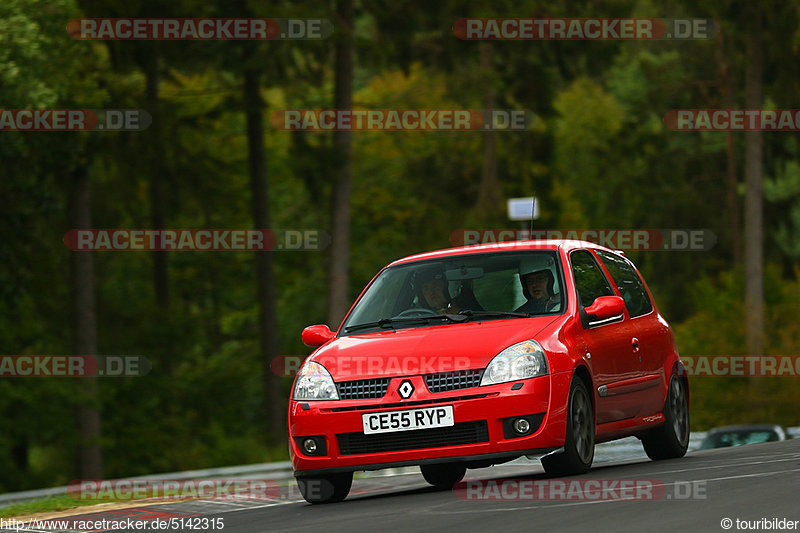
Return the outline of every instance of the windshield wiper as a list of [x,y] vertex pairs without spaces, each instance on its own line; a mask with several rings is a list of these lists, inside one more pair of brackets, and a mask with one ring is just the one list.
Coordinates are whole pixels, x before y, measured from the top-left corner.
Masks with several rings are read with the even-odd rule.
[[492,311],[470,310],[466,310],[459,312],[459,314],[468,317],[503,317],[526,318],[532,316],[531,314],[518,312]]
[[391,327],[395,324],[403,324],[419,322],[427,322],[431,320],[447,320],[450,322],[464,322],[468,317],[460,313],[458,315],[448,314],[440,314],[410,317],[383,318],[377,321],[359,324],[345,327],[346,332],[354,331],[362,329],[375,328],[382,328]]

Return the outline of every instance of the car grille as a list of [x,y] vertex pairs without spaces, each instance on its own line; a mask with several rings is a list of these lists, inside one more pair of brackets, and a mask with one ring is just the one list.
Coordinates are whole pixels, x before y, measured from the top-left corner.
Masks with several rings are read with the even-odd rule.
[[337,391],[340,399],[345,400],[382,398],[386,393],[390,379],[388,378],[347,381],[336,383]]
[[[473,395],[455,396],[450,396],[428,400],[378,404],[369,404],[344,407],[323,408],[319,409],[323,412],[335,412],[358,411],[392,408],[407,407],[412,407],[426,405],[430,405],[477,399],[481,399],[491,395],[490,394],[471,394]],[[497,393],[493,393],[492,395],[497,395]]]
[[470,370],[464,370],[431,374],[425,375],[425,383],[430,392],[435,393],[446,392],[454,390],[479,386],[481,380],[483,369],[472,369]]
[[351,455],[431,448],[489,442],[487,421],[477,421],[458,423],[450,427],[366,435],[362,433],[350,433],[337,435],[341,455]]

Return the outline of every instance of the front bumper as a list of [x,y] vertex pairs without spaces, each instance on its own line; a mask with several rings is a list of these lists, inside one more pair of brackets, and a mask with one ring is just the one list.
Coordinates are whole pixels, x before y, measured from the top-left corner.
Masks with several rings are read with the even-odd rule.
[[[566,399],[571,377],[569,373],[559,373],[504,384],[467,388],[437,393],[429,393],[422,376],[391,378],[385,397],[378,399],[324,401],[289,401],[289,445],[295,476],[302,476],[347,471],[372,470],[390,467],[454,461],[464,461],[486,465],[499,463],[527,454],[545,453],[563,446],[566,432]],[[455,426],[438,430],[416,430],[364,436],[361,416],[366,413],[397,411],[452,404]],[[524,436],[509,435],[508,418],[531,417],[539,427]],[[301,437],[316,437],[324,440],[324,455],[310,456],[300,448]],[[403,400],[398,393],[398,388],[405,379],[412,382],[415,392],[409,400]]]

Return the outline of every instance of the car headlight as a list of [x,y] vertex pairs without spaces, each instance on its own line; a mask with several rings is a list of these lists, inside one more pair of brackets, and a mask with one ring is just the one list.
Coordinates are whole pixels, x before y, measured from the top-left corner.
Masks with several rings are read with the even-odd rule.
[[536,341],[527,340],[508,347],[492,359],[484,373],[480,385],[489,385],[525,379],[548,374],[545,355],[540,345]]
[[299,371],[295,384],[293,395],[293,400],[338,400],[339,398],[335,384],[330,374],[323,365],[312,361],[303,365]]

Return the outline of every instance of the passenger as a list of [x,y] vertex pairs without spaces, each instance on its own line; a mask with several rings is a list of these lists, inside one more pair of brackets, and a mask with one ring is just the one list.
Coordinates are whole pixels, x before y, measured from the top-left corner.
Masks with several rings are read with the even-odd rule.
[[532,314],[543,313],[559,310],[561,301],[560,294],[554,292],[555,282],[555,264],[552,255],[539,254],[534,256],[526,257],[520,262],[519,273],[523,293],[528,301],[514,311],[516,312]]

